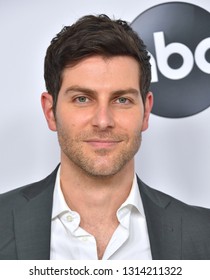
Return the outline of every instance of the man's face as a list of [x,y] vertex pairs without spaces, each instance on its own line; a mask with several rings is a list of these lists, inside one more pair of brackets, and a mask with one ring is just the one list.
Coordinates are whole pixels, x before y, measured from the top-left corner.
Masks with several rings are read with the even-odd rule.
[[140,146],[141,140],[141,132],[147,128],[148,124],[148,118],[152,105],[152,94],[149,93],[146,101],[146,105],[144,109],[140,92],[139,83],[139,67],[137,62],[132,58],[124,56],[118,56],[106,59],[100,56],[94,56],[83,60],[75,66],[70,68],[66,68],[63,73],[62,84],[59,92],[54,123],[47,122],[52,130],[57,130],[61,151],[61,159],[65,160],[72,166],[78,168],[90,176],[111,176],[121,171],[127,166],[133,164],[133,158]]

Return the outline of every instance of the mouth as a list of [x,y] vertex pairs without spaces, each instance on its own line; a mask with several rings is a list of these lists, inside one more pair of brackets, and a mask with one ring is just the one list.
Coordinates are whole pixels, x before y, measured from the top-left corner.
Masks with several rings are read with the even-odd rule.
[[95,148],[102,149],[112,148],[116,146],[118,144],[122,142],[121,140],[116,140],[118,141],[114,140],[100,139],[92,139],[84,141],[91,146]]

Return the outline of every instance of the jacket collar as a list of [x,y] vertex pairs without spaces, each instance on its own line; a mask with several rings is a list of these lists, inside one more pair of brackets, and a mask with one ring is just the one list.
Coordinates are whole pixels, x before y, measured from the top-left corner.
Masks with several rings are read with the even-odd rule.
[[179,211],[178,208],[174,208],[173,202],[171,197],[147,186],[138,178],[138,182],[143,203],[144,207],[148,230],[149,236],[152,255],[152,258],[160,260],[163,259],[181,259],[181,214],[177,212]]
[[50,259],[50,241],[51,219],[53,192],[57,170],[57,167],[53,172],[53,173],[43,180],[37,183],[32,184],[26,188],[23,189],[21,199],[13,210],[14,214],[14,222],[15,234],[17,253],[18,259],[29,259],[33,260],[40,259]]

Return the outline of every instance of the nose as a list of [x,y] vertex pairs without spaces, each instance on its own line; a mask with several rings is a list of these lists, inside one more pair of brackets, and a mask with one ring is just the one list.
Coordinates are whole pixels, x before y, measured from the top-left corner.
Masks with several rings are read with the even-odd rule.
[[108,128],[112,128],[114,127],[114,123],[113,114],[109,105],[101,104],[103,105],[98,105],[94,113],[94,115],[92,119],[92,124],[95,128],[96,127],[101,130],[105,130]]

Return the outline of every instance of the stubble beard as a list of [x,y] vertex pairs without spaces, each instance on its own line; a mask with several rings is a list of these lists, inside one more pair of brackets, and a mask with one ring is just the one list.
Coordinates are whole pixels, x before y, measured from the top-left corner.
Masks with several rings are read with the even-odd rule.
[[[133,159],[139,148],[141,144],[141,134],[138,130],[135,134],[131,141],[128,136],[124,134],[115,135],[111,132],[108,131],[82,132],[74,138],[73,138],[65,131],[61,125],[57,124],[58,140],[62,151],[68,159],[72,163],[77,166],[80,170],[90,177],[106,178],[114,175],[121,171],[126,164]],[[84,145],[85,140],[94,138],[96,137],[102,139],[107,139],[121,142],[116,145],[122,145],[122,148],[115,150],[110,150],[105,148],[97,149],[93,150],[91,154],[86,152]]]

